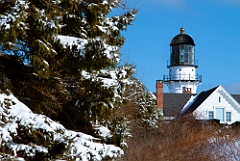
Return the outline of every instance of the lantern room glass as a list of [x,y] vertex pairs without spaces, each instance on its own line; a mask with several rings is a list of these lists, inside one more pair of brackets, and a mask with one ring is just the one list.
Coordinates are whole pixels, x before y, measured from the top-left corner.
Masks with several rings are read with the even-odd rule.
[[171,61],[169,62],[171,62],[171,66],[182,65],[195,65],[194,62],[194,46],[192,45],[188,45],[184,44],[182,45],[175,45],[171,47],[171,59],[170,57]]

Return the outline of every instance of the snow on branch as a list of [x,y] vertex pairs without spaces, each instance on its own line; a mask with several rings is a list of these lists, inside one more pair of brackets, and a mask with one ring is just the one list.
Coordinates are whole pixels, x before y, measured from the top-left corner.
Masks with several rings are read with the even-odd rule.
[[[78,159],[87,160],[92,159],[97,161],[102,159],[107,158],[117,157],[123,154],[123,151],[119,148],[115,146],[98,143],[98,139],[86,134],[65,129],[62,125],[52,120],[44,115],[38,114],[34,114],[27,106],[20,102],[17,98],[12,95],[0,94],[0,118],[1,122],[0,133],[0,141],[1,145],[0,149],[4,147],[9,148],[12,152],[11,157],[19,157],[18,154],[23,152],[25,157],[33,157],[41,152],[44,155],[51,155],[49,149],[54,148],[52,144],[56,145],[56,142],[64,147],[62,148],[66,148],[60,159]],[[31,138],[37,133],[41,137],[37,137],[38,141],[31,140],[25,140],[29,137]],[[42,136],[43,140],[39,140]]]

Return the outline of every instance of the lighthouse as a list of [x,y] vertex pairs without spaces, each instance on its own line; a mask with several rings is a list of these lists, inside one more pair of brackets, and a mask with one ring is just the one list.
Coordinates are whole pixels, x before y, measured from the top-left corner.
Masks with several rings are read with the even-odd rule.
[[163,83],[167,85],[170,93],[182,94],[185,93],[192,94],[196,94],[198,85],[201,84],[202,80],[202,76],[196,74],[196,70],[198,67],[197,61],[195,58],[195,45],[194,41],[191,36],[185,34],[185,30],[186,29],[182,28],[180,30],[180,34],[176,35],[172,40],[170,44],[170,60],[168,60],[167,66],[169,69],[169,74],[163,76]]

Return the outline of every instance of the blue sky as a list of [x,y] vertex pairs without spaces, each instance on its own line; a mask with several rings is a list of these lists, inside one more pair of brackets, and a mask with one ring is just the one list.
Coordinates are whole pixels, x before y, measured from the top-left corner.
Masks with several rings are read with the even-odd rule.
[[[123,34],[126,39],[125,43],[121,50],[122,56],[122,62],[133,63],[136,67],[136,77],[141,80],[148,89],[153,92],[155,91],[155,80],[162,79],[164,74],[168,74],[167,61],[170,57],[170,47],[169,45],[173,37],[180,33],[180,28],[185,27],[185,33],[191,36],[194,40],[196,45],[195,48],[196,59],[198,60],[198,65],[197,74],[201,74],[203,78],[202,84],[198,86],[198,92],[204,91],[219,85],[221,85],[231,93],[240,93],[240,0],[133,0],[127,2],[131,6],[137,6],[139,10],[136,16],[135,22]],[[168,92],[167,86],[164,86],[164,92]]]

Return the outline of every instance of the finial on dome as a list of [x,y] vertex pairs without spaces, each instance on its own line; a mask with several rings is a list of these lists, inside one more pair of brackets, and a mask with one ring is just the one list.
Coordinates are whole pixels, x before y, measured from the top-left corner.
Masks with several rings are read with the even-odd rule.
[[184,28],[180,28],[180,33],[183,34],[184,34],[185,30]]

